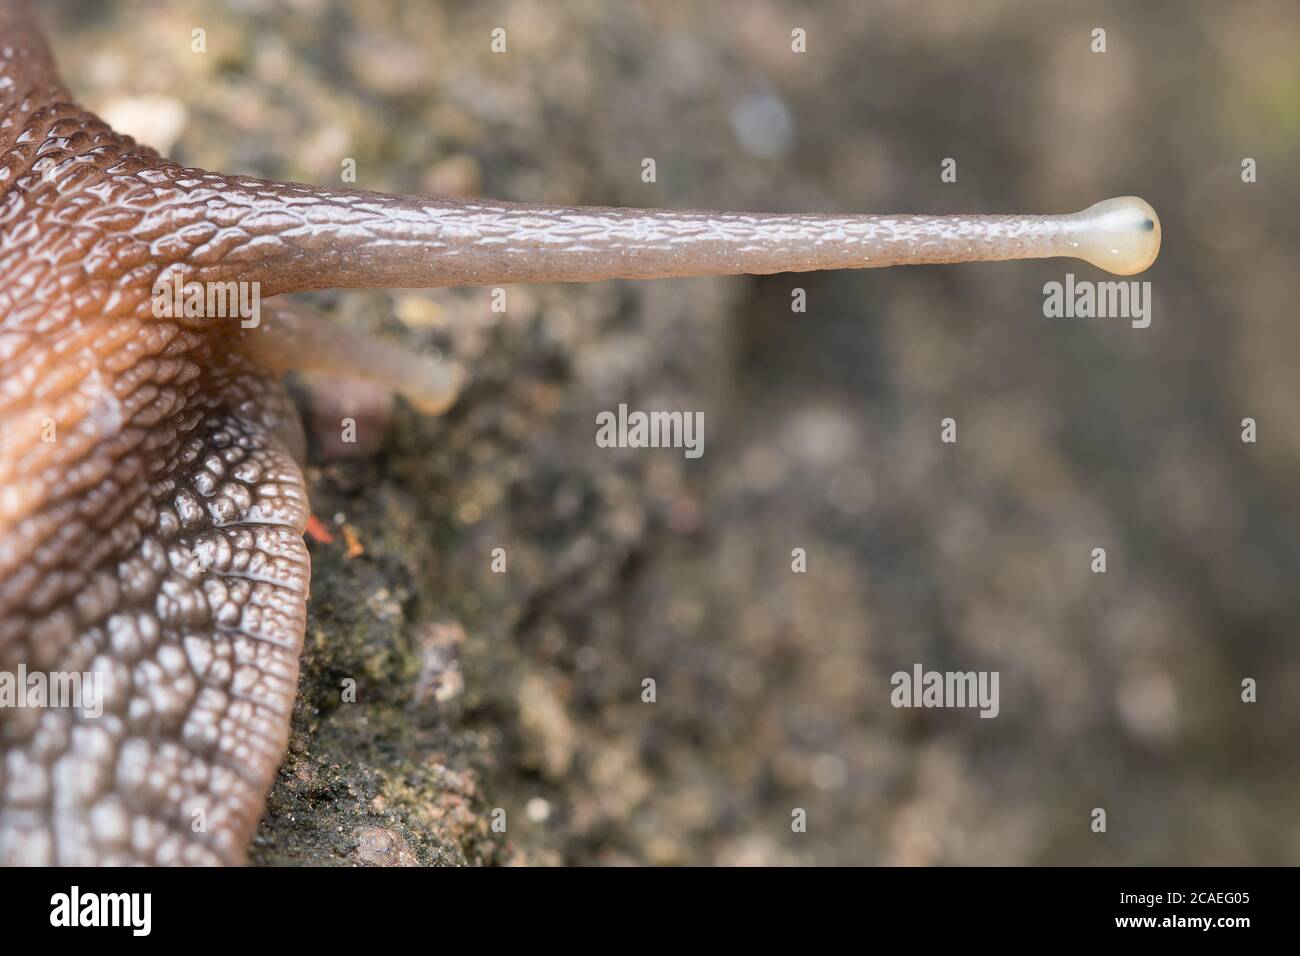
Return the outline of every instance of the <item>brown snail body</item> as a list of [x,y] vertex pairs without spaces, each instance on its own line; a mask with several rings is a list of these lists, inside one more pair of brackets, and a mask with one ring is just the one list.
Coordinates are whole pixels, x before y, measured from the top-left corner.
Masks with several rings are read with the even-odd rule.
[[[0,863],[231,863],[240,862],[284,748],[295,691],[310,573],[302,535],[309,511],[299,466],[300,425],[276,378],[285,364],[337,365],[341,351],[305,335],[291,309],[273,306],[255,329],[224,316],[155,310],[159,283],[257,283],[261,296],[332,287],[420,286],[773,272],[1076,254],[1120,272],[1141,271],[1159,248],[1159,223],[1141,200],[1115,200],[1074,216],[937,217],[780,215],[557,207],[371,193],[269,182],[185,168],[122,136],[76,105],[62,86],[26,1],[0,0],[0,533],[0,672],[103,674],[102,713],[90,718],[75,709],[10,707],[0,711]],[[434,409],[453,400],[461,377],[454,365],[411,362],[377,347],[354,356]],[[289,357],[289,340],[308,346]]]

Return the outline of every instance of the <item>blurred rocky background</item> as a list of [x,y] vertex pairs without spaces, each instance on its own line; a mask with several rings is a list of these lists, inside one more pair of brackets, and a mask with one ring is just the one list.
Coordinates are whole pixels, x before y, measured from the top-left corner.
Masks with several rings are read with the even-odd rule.
[[[67,81],[89,108],[185,164],[338,186],[344,158],[356,159],[357,187],[552,202],[784,211],[1065,212],[1129,192],[1150,200],[1164,223],[1151,324],[1043,318],[1042,284],[1091,267],[1060,261],[575,286],[512,286],[499,314],[487,289],[321,294],[310,299],[342,321],[421,351],[451,351],[472,366],[473,384],[449,416],[432,420],[343,385],[297,384],[316,441],[308,475],[317,520],[311,612],[293,741],[252,854],[262,864],[896,864],[1295,863],[1300,857],[1300,510],[1300,323],[1297,319],[1300,8],[1289,2],[999,2],[435,3],[418,0],[59,0],[43,4]],[[704,411],[705,455],[596,448],[594,414],[619,405]],[[1001,672],[1001,714],[891,708],[889,675],[924,667]],[[358,446],[338,445],[340,407],[359,420]],[[1090,832],[1092,808],[1108,810],[1108,833]],[[939,442],[942,418],[957,420],[957,444]],[[1244,677],[1259,681],[1259,703],[1241,703]],[[1242,418],[1257,419],[1258,443],[1241,443]],[[1258,183],[1241,183],[1242,158],[1257,160]],[[958,160],[956,183],[939,182],[944,157]],[[1107,549],[1107,573],[1089,571],[1094,547]],[[791,549],[806,549],[807,573],[791,573]],[[657,183],[641,182],[642,158],[656,158]],[[791,313],[792,289],[806,289],[807,313]],[[792,809],[807,810],[807,833],[791,832]],[[807,53],[791,53],[793,28],[806,29]],[[1093,28],[1106,29],[1106,53],[1091,53]],[[495,27],[506,29],[507,53],[490,50]]]

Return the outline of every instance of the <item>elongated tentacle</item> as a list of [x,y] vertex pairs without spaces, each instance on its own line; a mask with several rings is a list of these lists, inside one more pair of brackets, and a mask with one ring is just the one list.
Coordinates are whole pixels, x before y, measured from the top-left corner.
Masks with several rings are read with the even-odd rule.
[[420,355],[347,327],[295,300],[278,298],[265,304],[261,325],[244,336],[239,349],[255,358],[260,367],[277,374],[292,371],[313,372],[365,381],[402,395],[425,414],[436,415],[445,412],[454,402],[464,382],[464,369],[454,361]]
[[[1134,196],[1112,199],[1068,215],[840,215],[778,214],[552,206],[480,200],[406,196],[239,179],[174,168],[162,210],[206,210],[208,229],[195,231],[196,244],[184,257],[205,278],[219,262],[221,277],[261,282],[268,294],[329,288],[416,287],[766,273],[1072,256],[1121,275],[1140,272],[1153,262],[1160,246],[1160,222],[1149,205]],[[212,221],[229,223],[222,231]]]

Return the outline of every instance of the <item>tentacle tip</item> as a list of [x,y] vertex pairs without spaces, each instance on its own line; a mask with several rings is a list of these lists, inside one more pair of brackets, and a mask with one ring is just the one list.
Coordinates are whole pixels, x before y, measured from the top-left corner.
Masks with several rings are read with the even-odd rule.
[[466,380],[465,372],[459,363],[448,361],[427,361],[419,374],[404,376],[402,380],[396,383],[396,389],[414,407],[423,414],[431,416],[440,416],[449,410],[455,403]]
[[1155,262],[1161,246],[1161,225],[1155,210],[1140,197],[1127,196],[1103,200],[1076,215],[1083,228],[1077,239],[1078,255],[1095,266],[1117,275],[1131,275],[1143,272]]

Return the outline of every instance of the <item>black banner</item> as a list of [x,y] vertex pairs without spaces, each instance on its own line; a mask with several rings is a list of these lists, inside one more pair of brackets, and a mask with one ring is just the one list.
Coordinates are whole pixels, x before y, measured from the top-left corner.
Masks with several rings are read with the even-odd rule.
[[1063,937],[1183,941],[1194,935],[1227,943],[1261,929],[1278,931],[1288,924],[1295,872],[1283,869],[1015,869],[515,870],[374,870],[340,869],[151,870],[13,870],[0,872],[8,937],[92,935],[128,944],[147,939],[176,943],[246,941],[253,927],[273,927],[298,943],[370,942],[389,933],[428,932],[431,920],[442,932],[486,932],[492,940],[511,927],[555,927],[560,939],[615,945],[621,936],[602,927],[621,926],[641,937],[705,926],[742,936],[770,931],[773,921],[819,934],[844,932],[859,937],[922,931],[925,942],[964,938],[991,942]]

